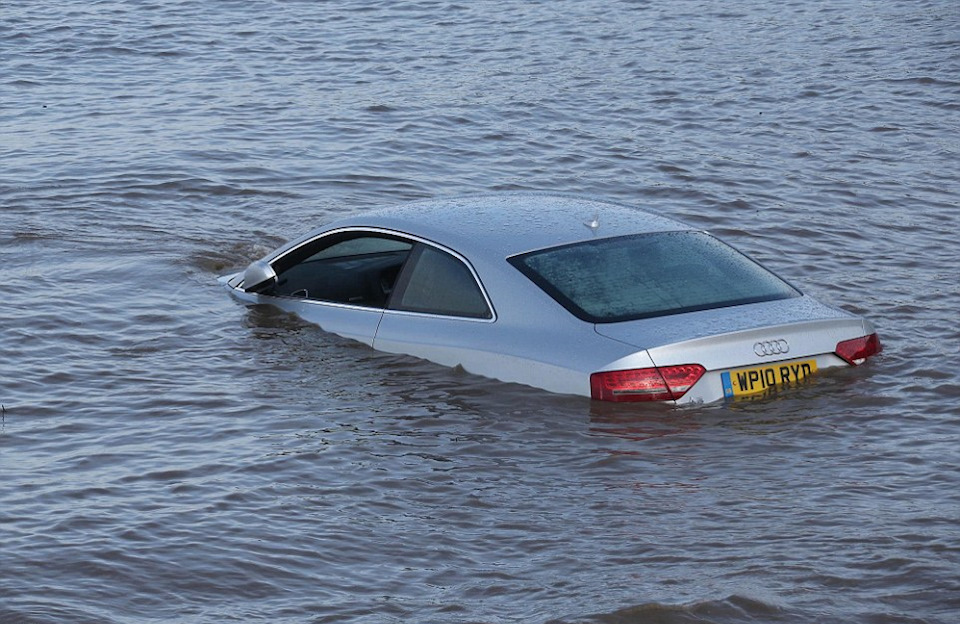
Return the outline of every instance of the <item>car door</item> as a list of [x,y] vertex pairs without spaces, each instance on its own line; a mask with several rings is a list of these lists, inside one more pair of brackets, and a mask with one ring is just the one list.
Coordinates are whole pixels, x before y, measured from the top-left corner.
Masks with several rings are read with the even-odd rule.
[[451,252],[426,243],[418,243],[412,251],[376,333],[374,345],[378,350],[412,355],[450,366],[462,365],[472,372],[486,373],[478,363],[483,357],[483,345],[489,344],[495,320],[494,310],[475,272],[463,258]]
[[260,293],[262,299],[318,325],[326,331],[372,345],[385,307],[403,267],[415,243],[397,235],[379,231],[350,229],[331,232],[306,242],[270,262],[277,279]]

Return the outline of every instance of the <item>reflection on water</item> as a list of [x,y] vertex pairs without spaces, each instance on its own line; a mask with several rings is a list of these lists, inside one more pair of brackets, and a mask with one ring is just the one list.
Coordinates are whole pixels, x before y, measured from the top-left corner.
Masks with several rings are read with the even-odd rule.
[[663,436],[677,435],[698,428],[699,424],[689,413],[685,413],[683,409],[674,409],[657,406],[643,406],[639,408],[635,405],[624,407],[617,405],[613,409],[606,404],[591,401],[589,413],[590,421],[590,430],[593,434],[601,436],[615,436],[638,442]]

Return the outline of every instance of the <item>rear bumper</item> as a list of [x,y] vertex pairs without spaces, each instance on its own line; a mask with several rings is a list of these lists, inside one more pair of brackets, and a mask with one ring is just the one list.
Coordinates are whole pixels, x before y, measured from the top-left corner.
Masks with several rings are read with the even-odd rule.
[[[723,379],[724,373],[731,373],[744,367],[734,367],[727,369],[717,369],[706,372],[697,383],[683,396],[676,402],[678,405],[696,403],[709,403],[733,398]],[[798,366],[802,362],[814,361],[816,368],[813,379],[823,370],[828,369],[849,366],[844,360],[832,353],[827,353],[814,356],[769,362],[765,362],[762,366],[771,368],[775,370],[782,366]],[[775,387],[779,389],[786,386],[779,385],[780,378],[774,376],[775,386],[770,386],[761,379],[758,385],[762,390],[753,396],[762,396],[764,391],[772,391]],[[805,379],[799,384],[808,383]]]

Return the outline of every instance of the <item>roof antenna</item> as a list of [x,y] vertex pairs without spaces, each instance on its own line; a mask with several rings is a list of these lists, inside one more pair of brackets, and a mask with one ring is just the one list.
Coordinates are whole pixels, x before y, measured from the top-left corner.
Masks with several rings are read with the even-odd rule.
[[590,229],[595,232],[599,227],[599,215],[595,214],[592,220],[584,223],[584,225]]

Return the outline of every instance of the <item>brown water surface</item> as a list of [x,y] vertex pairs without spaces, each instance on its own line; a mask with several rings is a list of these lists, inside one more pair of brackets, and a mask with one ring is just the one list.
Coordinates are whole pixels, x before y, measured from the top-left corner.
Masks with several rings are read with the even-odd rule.
[[[731,1],[248,2],[61,0],[0,5],[0,404],[0,622],[772,622],[953,623],[960,612],[960,6],[955,0],[793,2]],[[806,291],[873,319],[887,350],[865,367],[829,375],[770,400],[682,409],[608,406],[494,382],[349,343],[271,309],[245,308],[230,300],[215,278],[328,219],[408,199],[503,189],[575,192],[636,205],[708,229],[757,257]]]

